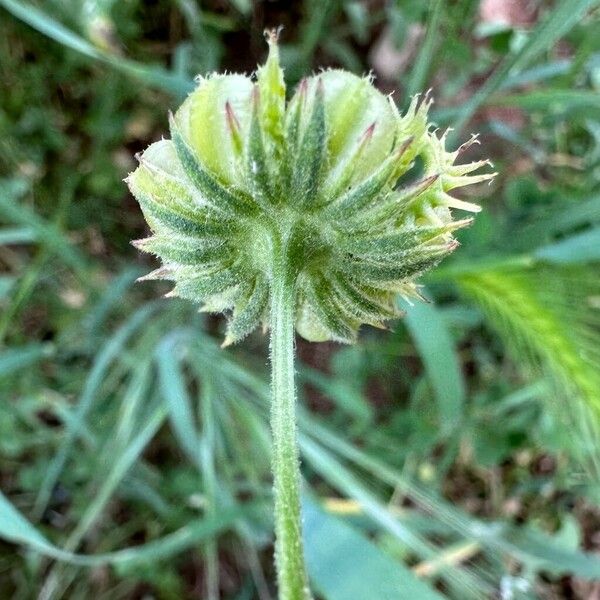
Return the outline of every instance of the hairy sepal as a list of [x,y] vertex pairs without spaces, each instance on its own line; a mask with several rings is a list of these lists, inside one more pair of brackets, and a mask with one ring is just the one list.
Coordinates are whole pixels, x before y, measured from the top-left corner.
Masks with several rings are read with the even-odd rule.
[[202,238],[179,235],[157,235],[134,242],[134,246],[142,251],[154,254],[169,262],[173,262],[185,265],[193,265],[206,262],[211,263],[224,262],[231,258],[233,252],[230,246],[221,238]]
[[266,64],[257,70],[257,83],[261,98],[260,113],[261,128],[265,135],[268,155],[277,163],[285,158],[285,138],[284,129],[286,88],[282,70],[279,63],[279,50],[277,42],[279,30],[271,30],[264,33],[270,49]]
[[234,264],[229,266],[219,265],[210,270],[201,271],[199,272],[191,267],[180,267],[175,272],[176,284],[174,288],[168,295],[175,296],[201,303],[207,300],[212,296],[217,294],[221,294],[227,290],[236,286],[239,284],[241,275],[239,266]]
[[244,295],[242,299],[236,304],[231,317],[228,322],[225,339],[222,346],[227,346],[237,342],[244,338],[256,328],[264,318],[264,314],[268,303],[268,295],[269,289],[267,283],[263,277],[259,276],[255,280],[250,292]]
[[184,138],[174,118],[171,115],[170,122],[171,134],[179,160],[187,176],[193,185],[198,188],[212,208],[231,217],[239,216],[243,218],[257,213],[257,204],[248,197],[223,185],[202,163],[190,145]]
[[317,273],[308,278],[306,289],[307,300],[311,306],[322,327],[327,333],[329,338],[338,342],[351,344],[356,340],[357,332],[360,322],[348,315],[346,311],[342,310],[331,290],[331,284],[326,277],[319,273]]
[[260,107],[261,101],[258,87],[256,87],[253,96],[253,109],[248,141],[246,168],[248,180],[256,202],[268,210],[268,205],[274,202],[274,197],[271,189],[272,177],[269,172],[268,161],[263,136],[263,129],[260,123]]
[[325,119],[324,96],[323,84],[318,80],[315,91],[310,115],[299,144],[294,168],[292,189],[296,202],[303,206],[317,205],[318,200],[317,193],[321,183],[326,157],[326,143],[327,139]]

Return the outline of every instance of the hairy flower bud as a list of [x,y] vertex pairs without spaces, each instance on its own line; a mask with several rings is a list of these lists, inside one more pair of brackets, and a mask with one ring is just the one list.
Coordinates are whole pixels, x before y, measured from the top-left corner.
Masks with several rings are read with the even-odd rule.
[[[480,207],[452,197],[452,189],[490,179],[494,174],[470,174],[488,161],[454,165],[462,147],[452,153],[445,149],[446,138],[431,131],[426,118],[431,99],[415,97],[405,115],[400,115],[392,99],[377,91],[370,80],[341,70],[324,71],[302,81],[290,101],[286,103],[283,73],[279,65],[276,32],[268,36],[270,51],[266,64],[258,69],[256,77],[216,74],[202,80],[170,120],[171,139],[154,143],[139,157],[140,165],[128,178],[128,185],[140,204],[153,235],[134,244],[142,250],[159,256],[164,265],[145,279],[167,279],[176,282],[171,294],[202,303],[204,311],[229,313],[226,343],[238,341],[260,324],[267,324],[274,278],[278,276],[274,262],[277,249],[285,246],[287,264],[295,283],[296,330],[308,340],[353,342],[361,324],[379,325],[399,315],[394,295],[416,295],[415,279],[457,248],[452,232],[471,221],[452,219],[451,208],[477,212]],[[418,177],[410,177],[417,162],[423,167]]]

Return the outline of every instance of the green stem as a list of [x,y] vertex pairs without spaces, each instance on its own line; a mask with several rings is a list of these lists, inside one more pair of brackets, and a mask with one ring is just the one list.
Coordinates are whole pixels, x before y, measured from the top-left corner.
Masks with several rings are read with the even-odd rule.
[[300,512],[300,476],[298,450],[296,436],[295,403],[296,399],[294,367],[294,283],[283,263],[281,271],[275,274],[272,292],[271,321],[271,351],[272,385],[271,422],[273,444],[272,453],[272,466],[274,478],[275,518],[275,554],[280,600],[306,600],[310,598],[304,562]]

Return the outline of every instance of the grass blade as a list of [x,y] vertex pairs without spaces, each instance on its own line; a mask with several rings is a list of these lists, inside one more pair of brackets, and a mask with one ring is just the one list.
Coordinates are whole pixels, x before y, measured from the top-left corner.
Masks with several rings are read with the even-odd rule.
[[553,263],[562,264],[582,263],[596,261],[600,261],[600,227],[598,227],[587,231],[573,235],[567,238],[551,244],[542,247],[536,250],[534,254],[536,258]]
[[134,61],[111,55],[90,43],[36,7],[12,0],[0,0],[0,6],[2,6],[16,18],[26,23],[44,35],[65,46],[80,53],[89,58],[102,62],[127,75],[133,76],[145,83],[165,90],[180,98],[184,97],[195,87],[193,82],[177,74],[171,73],[159,67],[148,66],[139,64]]
[[118,565],[140,563],[152,563],[162,559],[168,558],[196,545],[206,538],[231,528],[239,518],[248,518],[254,508],[252,505],[221,511],[215,519],[205,519],[189,524],[170,534],[142,545],[113,552],[94,555],[73,554],[60,549],[52,544],[24,517],[0,491],[0,537],[9,542],[25,546],[45,556],[76,565],[94,567],[105,565]]
[[192,403],[187,391],[183,373],[179,364],[179,358],[182,346],[182,336],[176,331],[164,339],[156,349],[156,359],[159,377],[159,383],[162,395],[166,402],[169,413],[169,418],[175,434],[181,448],[186,454],[192,463],[201,469],[201,459],[200,455],[201,441],[195,425],[196,420],[192,411]]
[[495,71],[463,107],[454,125],[457,136],[478,108],[486,102],[505,82],[509,76],[514,77],[543,52],[549,49],[575,25],[579,23],[584,14],[591,8],[596,5],[598,0],[570,0],[572,1],[558,3],[553,11],[549,13],[530,35],[527,41],[519,51],[507,57]]
[[19,180],[5,180],[0,180],[0,213],[7,219],[29,229],[31,235],[54,250],[64,262],[73,268],[78,275],[86,273],[86,260],[56,225],[48,222],[39,216],[32,210],[18,201],[27,191],[26,184]]
[[406,103],[408,104],[412,96],[417,93],[424,92],[424,88],[427,82],[427,78],[433,61],[435,49],[436,41],[439,37],[439,27],[443,11],[444,2],[441,0],[435,0],[431,4],[429,10],[430,11],[425,38],[420,45],[419,53],[415,61],[408,80],[405,93]]
[[55,485],[65,465],[77,436],[78,429],[83,424],[92,405],[97,391],[100,387],[113,360],[118,357],[121,350],[131,335],[145,323],[157,308],[157,304],[147,304],[135,312],[129,320],[112,336],[98,354],[89,375],[76,408],[73,421],[67,426],[63,440],[55,456],[49,464],[35,504],[34,514],[40,515],[46,506]]
[[436,308],[434,304],[427,304],[423,302],[418,302],[411,306],[402,306],[407,311],[404,321],[411,335],[423,361],[428,378],[434,391],[438,406],[440,423],[444,433],[449,433],[460,421],[466,394],[464,380],[456,350],[450,334],[441,314]]
[[34,230],[29,227],[20,227],[16,228],[0,228],[0,245],[21,244],[25,244],[33,242],[37,240],[37,236]]
[[559,114],[571,119],[577,112],[585,116],[591,116],[589,111],[595,111],[596,116],[600,110],[600,96],[596,91],[588,90],[548,89],[530,91],[523,93],[496,97],[491,100],[490,104],[503,107],[515,107],[530,111],[550,111],[554,114]]
[[43,344],[33,343],[21,347],[8,349],[0,353],[0,376],[5,376],[15,371],[29,367],[50,356],[54,353],[54,347],[49,344]]

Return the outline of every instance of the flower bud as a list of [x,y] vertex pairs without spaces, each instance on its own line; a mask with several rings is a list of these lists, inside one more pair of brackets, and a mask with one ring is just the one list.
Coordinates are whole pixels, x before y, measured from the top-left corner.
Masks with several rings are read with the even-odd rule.
[[[453,231],[470,223],[469,219],[453,220],[453,208],[477,213],[479,206],[452,197],[451,190],[490,179],[494,174],[472,174],[488,161],[455,165],[462,147],[453,152],[445,150],[446,136],[431,131],[426,117],[431,99],[415,97],[405,115],[400,115],[393,101],[379,92],[367,78],[339,70],[327,70],[303,80],[287,104],[275,32],[268,33],[269,59],[253,77],[214,74],[202,80],[170,120],[171,138],[151,145],[141,156],[139,166],[127,179],[152,231],[152,236],[136,243],[137,248],[157,255],[164,265],[145,278],[171,279],[175,284],[170,296],[180,296],[201,304],[204,311],[229,313],[226,344],[240,340],[261,323],[266,326],[274,281],[282,275],[274,262],[283,247],[288,271],[293,275],[297,331],[308,340],[353,342],[361,323],[381,327],[386,320],[399,316],[395,295],[417,296],[415,280],[456,248]],[[417,160],[424,166],[417,180],[406,183]]]

